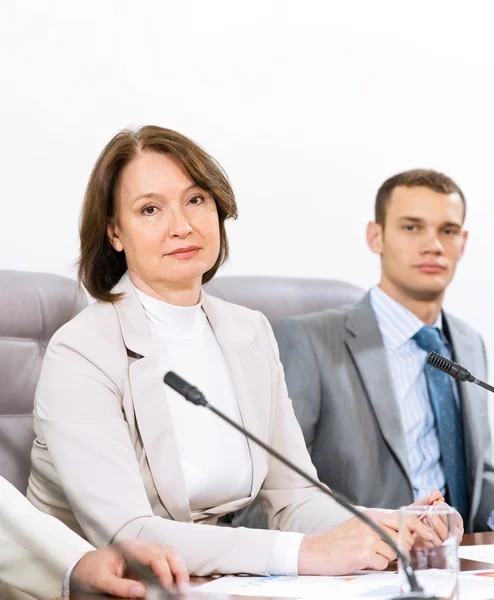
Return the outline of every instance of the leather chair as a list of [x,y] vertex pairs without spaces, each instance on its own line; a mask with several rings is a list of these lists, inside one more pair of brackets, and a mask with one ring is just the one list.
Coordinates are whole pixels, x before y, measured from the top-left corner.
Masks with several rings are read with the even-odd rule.
[[203,287],[206,292],[221,299],[253,309],[261,311],[268,319],[272,326],[283,318],[320,311],[330,308],[336,308],[348,304],[353,304],[362,298],[364,292],[361,288],[345,282],[329,279],[307,279],[291,277],[259,276],[224,276],[215,278]]
[[24,494],[26,492],[30,468],[30,453],[34,437],[32,418],[34,396],[43,358],[50,338],[60,327],[87,305],[87,297],[75,281],[64,277],[50,274],[0,270],[0,475],[7,479]]

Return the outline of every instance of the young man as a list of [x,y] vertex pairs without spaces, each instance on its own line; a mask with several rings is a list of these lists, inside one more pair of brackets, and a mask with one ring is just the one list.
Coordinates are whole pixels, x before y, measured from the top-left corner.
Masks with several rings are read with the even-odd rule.
[[188,581],[188,576],[184,563],[170,548],[137,540],[129,540],[118,546],[111,546],[97,550],[56,519],[39,511],[7,481],[0,477],[0,598],[8,592],[2,585],[1,581],[38,598],[50,598],[71,592],[98,592],[124,597],[144,597],[145,589],[142,584],[125,576],[126,562],[139,563],[158,576],[161,584],[168,589],[173,588],[173,576],[179,589],[185,589]]
[[483,380],[486,376],[486,355],[481,337],[467,325],[442,310],[444,295],[463,254],[468,235],[464,230],[465,200],[460,188],[445,175],[430,170],[414,170],[393,176],[381,186],[376,198],[375,220],[366,227],[369,248],[381,258],[381,281],[356,305],[280,321],[275,327],[289,392],[320,479],[356,504],[392,508],[407,504],[437,487],[464,518],[465,531],[480,531],[494,528],[494,471],[485,391],[472,384],[458,384],[448,376],[425,364],[429,351],[435,351],[472,369]]

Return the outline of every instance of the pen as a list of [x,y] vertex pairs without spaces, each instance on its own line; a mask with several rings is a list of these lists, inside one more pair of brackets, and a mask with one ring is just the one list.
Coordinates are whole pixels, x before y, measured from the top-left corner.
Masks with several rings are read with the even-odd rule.
[[432,504],[419,516],[419,520],[422,520],[428,516],[433,510],[435,505],[440,502],[444,502],[445,500],[443,496],[442,496],[435,500],[434,500]]

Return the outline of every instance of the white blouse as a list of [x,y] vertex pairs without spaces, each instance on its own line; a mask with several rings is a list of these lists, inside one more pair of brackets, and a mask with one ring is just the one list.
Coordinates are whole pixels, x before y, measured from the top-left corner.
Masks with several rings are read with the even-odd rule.
[[[172,389],[168,387],[167,394],[193,519],[196,514],[215,506],[250,495],[252,484],[252,462],[246,438],[211,412],[188,402]],[[135,289],[146,313],[153,341],[163,373],[172,370],[203,392],[208,401],[235,421],[241,423],[241,414],[227,363],[210,325],[202,308],[202,299],[197,305],[190,307],[175,306],[153,298]]]
[[[253,466],[246,437],[209,411],[188,402],[175,391],[169,388],[170,408],[190,505],[192,517],[207,509],[230,501],[249,496],[252,488]],[[134,287],[146,314],[153,342],[163,373],[172,370],[203,392],[208,401],[237,422],[242,422],[239,406],[226,360],[202,308],[202,291],[200,302],[191,308],[171,305],[148,296]],[[267,567],[268,572],[273,575],[296,575],[298,571],[298,556],[303,534],[292,532],[280,532],[271,551]]]

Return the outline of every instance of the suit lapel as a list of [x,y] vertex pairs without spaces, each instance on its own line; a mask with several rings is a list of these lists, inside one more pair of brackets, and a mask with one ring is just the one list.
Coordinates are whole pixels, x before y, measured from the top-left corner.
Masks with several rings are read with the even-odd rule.
[[410,470],[404,432],[401,420],[399,407],[396,401],[394,389],[385,349],[375,315],[370,302],[369,293],[350,310],[346,323],[346,344],[355,362],[383,437],[402,468],[410,484]]
[[[251,347],[255,339],[255,330],[250,322],[245,319],[239,320],[235,318],[235,313],[229,310],[229,305],[221,300],[204,294],[203,307],[224,356],[229,369],[237,399],[241,416],[241,424],[247,429],[267,441],[270,410],[271,404],[267,398],[264,403],[261,395],[269,393],[271,377],[267,361],[261,358]],[[249,498],[260,489],[266,473],[266,468],[261,468],[266,462],[266,453],[255,444],[247,440],[252,462],[252,486]],[[216,508],[213,512],[217,514],[225,512],[225,507],[229,510],[234,510],[231,502]]]
[[136,295],[128,275],[124,275],[113,291],[126,294],[114,304],[117,312],[125,345],[131,355],[137,358],[129,367],[129,374],[134,408],[138,426],[154,482],[162,503],[174,520],[187,522],[191,520],[190,508],[177,445],[169,408],[165,385],[154,354],[148,325],[144,311]]
[[[475,488],[477,481],[481,482],[483,467],[483,451],[485,444],[481,427],[482,421],[479,415],[485,414],[485,392],[476,385],[467,382],[457,384],[458,388],[463,426],[469,493],[471,500],[471,516],[475,513],[478,500]],[[476,352],[473,342],[471,332],[463,326],[461,322],[446,314],[444,318],[445,331],[451,342],[453,350],[453,360],[463,365],[468,369],[475,369],[475,365],[482,364],[483,358]]]

